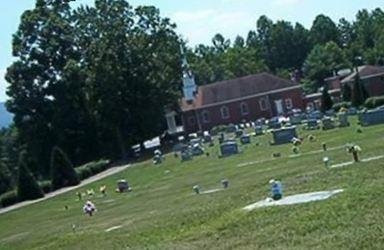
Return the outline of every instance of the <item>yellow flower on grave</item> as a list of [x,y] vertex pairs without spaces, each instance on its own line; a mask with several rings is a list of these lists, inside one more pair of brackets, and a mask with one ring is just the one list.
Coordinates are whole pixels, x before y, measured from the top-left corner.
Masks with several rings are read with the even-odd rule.
[[354,147],[355,152],[356,151],[361,152],[362,150],[360,146],[356,145]]

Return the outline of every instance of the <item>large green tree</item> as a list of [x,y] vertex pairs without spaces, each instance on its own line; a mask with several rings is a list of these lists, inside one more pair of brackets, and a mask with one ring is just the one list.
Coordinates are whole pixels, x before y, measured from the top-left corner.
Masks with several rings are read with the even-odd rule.
[[134,10],[125,0],[96,0],[94,8],[82,7],[75,12],[77,36],[83,56],[84,68],[86,73],[85,88],[88,94],[88,101],[98,127],[100,139],[103,143],[103,154],[116,158],[126,158],[129,146],[161,133],[164,128],[164,112],[167,107],[173,107],[177,102],[181,76],[180,55],[179,47],[180,39],[174,30],[175,26],[169,19],[161,17],[158,9],[151,7],[139,7]]
[[331,18],[322,14],[316,17],[314,21],[310,30],[310,39],[312,43],[313,46],[320,45],[324,45],[329,42],[334,42],[339,45],[340,45],[340,36],[336,25]]
[[347,59],[343,51],[335,42],[330,42],[322,46],[320,45],[315,46],[308,56],[306,60],[304,65],[304,69],[308,78],[310,79],[312,87],[312,91],[316,90],[324,85],[324,79],[338,73],[339,69],[350,68],[350,64]]
[[69,66],[71,61],[76,62],[80,60],[79,48],[75,42],[69,1],[47,0],[37,0],[34,9],[25,11],[22,16],[19,27],[13,38],[13,55],[18,59],[8,68],[6,79],[10,83],[7,93],[10,98],[7,104],[8,110],[15,114],[14,120],[19,132],[19,138],[22,144],[26,145],[34,163],[33,171],[37,168],[42,175],[49,176],[49,153],[53,145],[58,144],[74,154],[77,149],[79,136],[87,131],[81,121],[83,120],[78,108],[83,104],[76,103],[80,96],[84,94],[78,86],[81,82],[76,79],[69,79],[66,70]]

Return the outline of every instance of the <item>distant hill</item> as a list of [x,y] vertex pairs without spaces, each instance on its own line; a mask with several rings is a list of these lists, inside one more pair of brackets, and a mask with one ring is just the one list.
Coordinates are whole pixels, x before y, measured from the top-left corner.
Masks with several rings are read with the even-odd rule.
[[5,103],[4,102],[0,102],[0,128],[7,127],[13,122],[13,115],[7,111],[5,107]]

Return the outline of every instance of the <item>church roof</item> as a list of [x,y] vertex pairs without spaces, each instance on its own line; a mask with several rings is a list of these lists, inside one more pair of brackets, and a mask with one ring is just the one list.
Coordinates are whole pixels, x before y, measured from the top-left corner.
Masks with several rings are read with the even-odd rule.
[[257,95],[267,94],[270,92],[291,88],[300,87],[300,85],[285,79],[266,73],[262,73],[258,74],[243,77],[214,83],[198,87],[198,93],[193,103],[187,103],[183,98],[181,105],[182,110],[184,111],[201,108],[222,103],[248,98]]

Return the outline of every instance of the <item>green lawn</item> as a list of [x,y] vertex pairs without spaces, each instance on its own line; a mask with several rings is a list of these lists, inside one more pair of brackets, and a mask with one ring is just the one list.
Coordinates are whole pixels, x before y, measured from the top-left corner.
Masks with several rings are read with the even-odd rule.
[[[341,146],[349,142],[356,142],[363,148],[362,158],[384,154],[384,125],[363,128],[363,133],[356,133],[357,126],[327,131],[299,131],[300,136],[315,134],[317,142],[306,141],[301,148],[303,154],[299,157],[290,158],[292,145],[269,146],[270,135],[253,138],[253,144],[243,148],[243,154],[219,160],[217,147],[208,149],[212,152],[209,157],[203,156],[184,163],[170,154],[162,165],[156,167],[150,162],[140,163],[121,173],[80,189],[93,188],[97,190],[101,184],[108,184],[108,197],[93,199],[99,211],[92,218],[82,213],[83,202],[78,201],[74,191],[33,205],[0,215],[0,249],[222,249],[384,249],[384,160],[359,163],[341,169],[326,169],[321,161],[324,156],[329,156],[333,164],[352,160],[343,148],[321,153],[307,153],[321,148],[322,142],[326,142],[329,148]],[[245,206],[266,198],[269,194],[268,182],[272,177],[283,181],[285,195],[343,188],[344,192],[328,200],[298,205],[258,209],[248,213],[241,210]],[[206,190],[221,187],[220,181],[224,177],[230,181],[230,188],[224,191],[205,195],[193,195],[192,186],[198,184]],[[122,178],[129,180],[134,191],[128,194],[113,193],[116,181]],[[283,157],[276,159],[270,157],[275,152],[280,152]],[[104,230],[115,226],[123,226],[109,233]],[[260,161],[264,162],[245,165],[245,163]],[[256,140],[262,145],[256,147]]]

